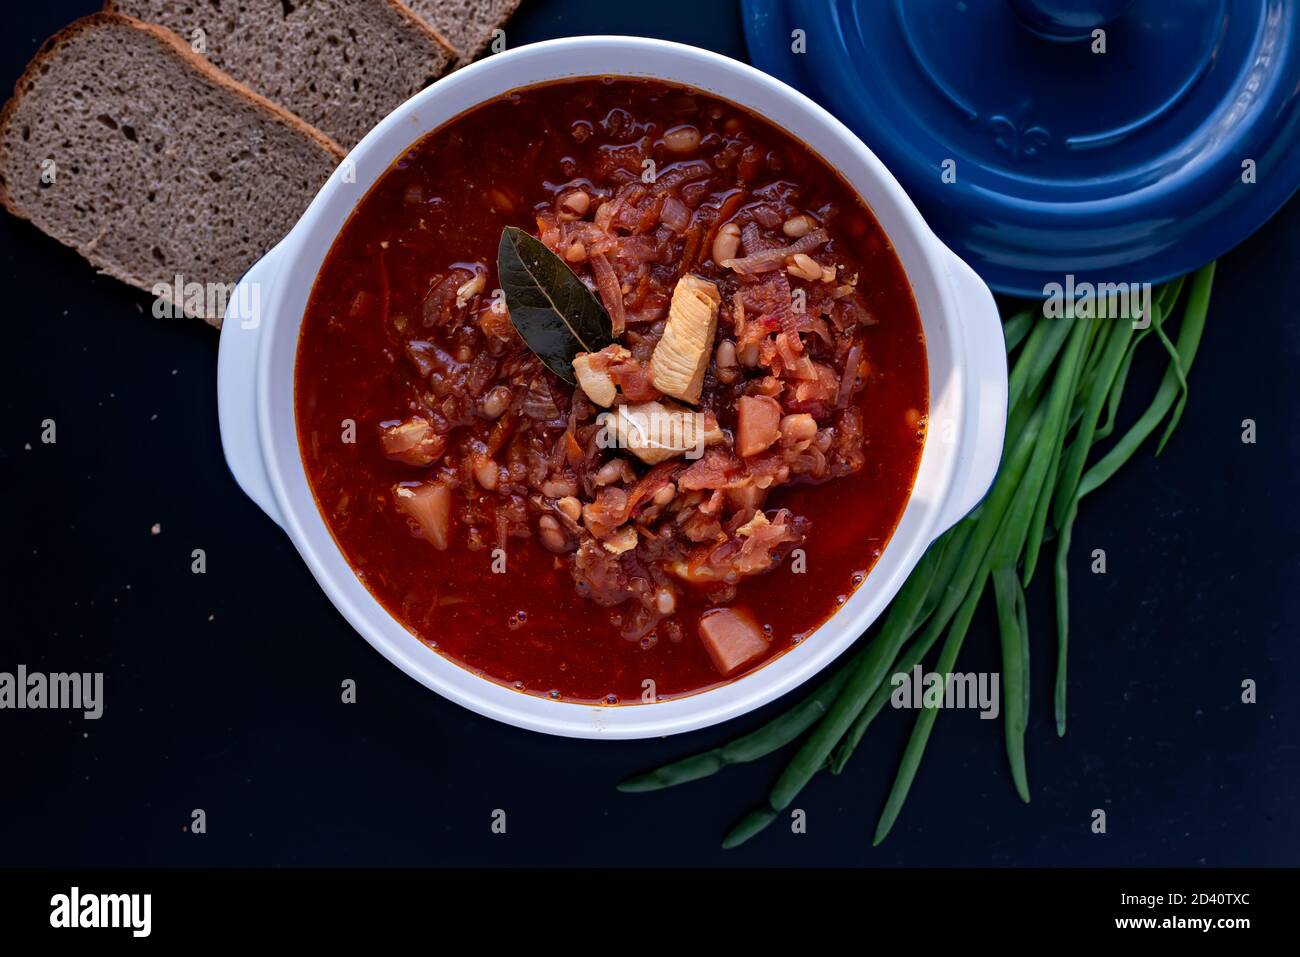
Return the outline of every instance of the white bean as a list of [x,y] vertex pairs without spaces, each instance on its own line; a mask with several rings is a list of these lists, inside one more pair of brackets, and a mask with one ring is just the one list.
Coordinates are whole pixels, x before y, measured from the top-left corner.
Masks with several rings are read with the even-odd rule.
[[822,277],[822,267],[810,256],[805,253],[797,253],[792,257],[787,269],[788,273],[802,279],[813,281],[819,281]]
[[480,402],[480,411],[487,419],[498,419],[509,406],[512,396],[510,388],[504,385],[498,385],[489,390]]
[[736,258],[740,246],[741,236],[741,230],[737,224],[729,222],[723,225],[715,236],[712,247],[712,256],[714,263],[720,265],[724,261]]
[[618,481],[624,477],[626,464],[623,460],[616,458],[603,465],[597,472],[595,476],[595,483],[600,486],[608,485]]
[[560,220],[571,221],[583,218],[590,208],[590,197],[584,190],[576,190],[563,195],[560,200],[558,212]]
[[558,522],[552,515],[542,515],[538,522],[540,540],[542,545],[549,550],[556,553],[561,553],[568,550],[569,542]]
[[487,456],[482,456],[475,462],[474,473],[476,481],[486,490],[493,491],[497,488],[500,478],[498,465],[493,459]]
[[810,217],[804,214],[799,214],[785,221],[782,227],[783,233],[788,237],[797,239],[807,235],[813,228],[813,222]]
[[662,507],[670,503],[676,494],[677,489],[673,482],[658,490],[653,497],[652,501],[654,505]]
[[673,153],[686,153],[694,151],[699,147],[701,140],[701,134],[696,127],[689,125],[682,125],[669,130],[663,136],[664,147]]

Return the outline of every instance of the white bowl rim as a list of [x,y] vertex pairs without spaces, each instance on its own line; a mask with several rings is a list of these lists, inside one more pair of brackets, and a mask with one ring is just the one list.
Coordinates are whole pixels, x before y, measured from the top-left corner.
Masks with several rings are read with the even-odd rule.
[[[971,423],[958,421],[955,451],[927,438],[920,471],[930,470],[931,496],[918,500],[915,487],[902,517],[867,579],[813,635],[751,673],[707,691],[652,704],[601,706],[552,700],[510,689],[428,648],[387,612],[347,566],[310,492],[305,501],[288,488],[292,478],[306,479],[295,437],[291,453],[277,446],[271,407],[286,398],[293,407],[293,366],[285,383],[267,342],[277,321],[292,324],[295,356],[302,309],[285,311],[285,299],[294,293],[304,304],[311,291],[271,281],[255,375],[257,430],[268,481],[284,527],[325,592],[356,630],[393,663],[434,691],[478,713],[520,727],[563,736],[616,739],[661,736],[706,727],[756,709],[803,685],[849,648],[886,607],[932,540],[955,520],[951,497],[961,491],[958,472],[970,470],[970,450],[961,448]],[[671,42],[644,38],[595,36],[546,41],[495,54],[441,80],[396,109],[348,154],[355,166],[419,110],[443,118],[406,135],[407,146],[460,112],[430,108],[470,84],[484,84],[480,103],[510,90],[561,79],[610,75],[654,79],[694,87],[759,113],[752,101],[766,97],[782,103],[789,116],[827,136],[856,161],[863,176],[840,171],[876,215],[896,249],[905,238],[914,253],[904,265],[915,295],[919,280],[929,288],[932,309],[954,329],[955,360],[948,372],[959,421],[969,392],[961,361],[965,343],[957,318],[961,310],[952,274],[954,256],[936,239],[893,176],[849,130],[812,100],[752,67],[711,52]],[[276,277],[283,279],[301,257],[304,238],[325,229],[331,244],[342,223],[330,226],[328,207],[337,184],[333,176],[277,250]],[[556,74],[553,68],[521,82],[500,82],[558,57],[574,65],[570,73]],[[733,85],[722,91],[700,77],[725,76]],[[600,59],[618,64],[614,69],[589,66]],[[931,407],[935,406],[934,364],[931,360]],[[384,170],[401,154],[400,149],[381,162]],[[670,63],[672,68],[652,69],[646,63]],[[966,474],[965,491],[969,498],[972,476]],[[340,560],[348,573],[340,577]]]

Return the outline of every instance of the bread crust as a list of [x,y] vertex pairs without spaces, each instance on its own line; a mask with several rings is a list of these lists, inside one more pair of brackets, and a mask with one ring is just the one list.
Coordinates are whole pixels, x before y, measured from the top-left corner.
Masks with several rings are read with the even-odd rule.
[[[447,58],[436,78],[447,75],[465,62],[462,53],[428,22],[399,0],[370,0],[370,2],[385,6],[409,28],[422,35],[424,39],[433,43]],[[118,9],[121,0],[104,0],[103,12],[107,12],[131,19],[136,19]],[[186,47],[187,51],[225,75],[223,71],[201,55]],[[145,21],[145,25],[154,26],[176,36],[170,28]],[[259,96],[256,91],[241,81],[229,78]],[[384,117],[372,117],[370,128]],[[184,38],[177,37],[184,47]],[[297,116],[286,108],[291,115]]]
[[[178,54],[191,66],[210,80],[263,108],[277,119],[305,134],[341,161],[347,154],[336,142],[297,116],[230,77],[197,54],[170,30],[129,17],[106,8],[102,11],[90,14],[68,24],[45,41],[16,81],[13,93],[0,110],[0,132],[6,129],[28,82],[38,74],[40,65],[62,45],[84,30],[104,24],[129,25],[145,31]],[[20,219],[30,219],[14,206],[4,183],[0,181],[0,205]],[[4,140],[0,136],[0,149]]]
[[[424,33],[436,42],[451,58],[453,63],[458,62],[462,55],[446,38],[399,0],[380,0],[409,22],[413,26]],[[102,11],[116,13],[121,16],[128,16],[119,12],[117,5],[117,0],[106,0]]]
[[[480,56],[492,40],[492,35],[497,29],[501,29],[504,25],[513,15],[521,4],[522,0],[507,0],[507,4],[499,15],[480,36],[475,47],[459,52],[454,68],[459,68],[472,62]],[[411,11],[419,18],[423,20],[425,16],[417,9],[411,6]],[[434,24],[426,20],[427,26],[436,32]]]
[[[45,41],[17,80],[13,94],[0,109],[0,168],[5,167],[7,158],[4,153],[4,134],[29,84],[39,75],[40,67],[57,53],[62,46],[85,31],[105,26],[127,26],[141,31],[162,45],[165,52],[177,55],[185,66],[196,71],[205,79],[246,101],[252,106],[263,111],[271,121],[282,123],[308,138],[338,162],[346,155],[344,150],[326,135],[300,118],[228,76],[190,49],[179,37],[164,28],[142,22],[113,11],[102,11],[90,14],[67,25]],[[92,260],[91,264],[100,272],[147,292],[152,292],[154,284],[124,270],[102,265]],[[0,180],[0,205],[17,218],[31,222],[32,218],[16,202],[10,194],[7,184]],[[90,261],[89,249],[56,236],[51,237],[73,249]],[[220,319],[208,319],[218,325]]]
[[[463,54],[427,22],[399,0],[385,0],[396,12],[437,42],[451,58],[449,68],[443,75],[452,70],[462,61]],[[108,0],[109,4],[114,0]]]

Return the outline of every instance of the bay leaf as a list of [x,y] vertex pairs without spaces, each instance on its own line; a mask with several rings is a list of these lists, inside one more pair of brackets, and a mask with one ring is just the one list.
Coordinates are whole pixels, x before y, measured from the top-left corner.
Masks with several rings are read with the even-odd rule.
[[498,250],[498,275],[512,323],[529,348],[556,374],[570,383],[576,382],[571,361],[579,352],[596,352],[614,342],[610,317],[601,303],[564,261],[537,239],[517,227],[506,227],[502,233]]

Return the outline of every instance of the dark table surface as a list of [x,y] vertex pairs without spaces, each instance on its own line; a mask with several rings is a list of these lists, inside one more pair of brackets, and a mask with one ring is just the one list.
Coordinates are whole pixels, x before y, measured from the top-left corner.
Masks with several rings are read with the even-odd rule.
[[[806,835],[778,824],[738,851],[720,851],[719,836],[762,796],[781,764],[773,759],[660,795],[621,796],[613,787],[626,774],[725,740],[758,724],[789,702],[685,738],[622,743],[554,739],[494,723],[442,700],[388,664],[331,607],[284,534],[235,486],[222,458],[216,415],[216,332],[196,322],[151,319],[148,297],[105,277],[29,225],[0,214],[0,266],[7,338],[0,350],[0,670],[104,671],[106,710],[98,722],[60,711],[0,711],[0,864],[945,865],[1294,865],[1300,862],[1296,675],[1300,673],[1300,516],[1294,501],[1300,450],[1295,404],[1300,345],[1294,279],[1300,259],[1300,201],[1296,200],[1221,264],[1185,419],[1160,459],[1146,446],[1117,478],[1085,502],[1075,535],[1069,735],[1058,741],[1051,718],[1052,603],[1044,574],[1030,591],[1034,694],[1027,744],[1033,803],[1017,800],[1006,769],[999,724],[967,711],[942,714],[906,808],[887,843],[872,850],[869,839],[910,723],[887,713],[839,780],[821,776],[795,803],[808,814]],[[511,44],[581,32],[664,36],[745,58],[738,8],[729,3],[610,3],[528,0],[508,30]],[[9,87],[45,36],[96,5],[92,0],[13,5],[0,32],[0,82]],[[992,610],[981,609],[959,668],[998,669]],[[1129,387],[1128,417],[1154,388],[1160,369],[1153,348]],[[1088,574],[1087,554],[1105,548],[1108,574]],[[193,808],[206,810],[208,833],[187,833]],[[340,704],[340,683],[357,681],[358,704]],[[1108,834],[1090,833],[1093,809],[1107,810]],[[193,548],[207,552],[207,574],[190,573]],[[1258,704],[1241,703],[1242,680],[1258,683]],[[507,834],[490,832],[493,810],[507,811]],[[57,422],[57,444],[40,443],[44,419]],[[1241,442],[1243,419],[1257,423],[1257,443]]]

